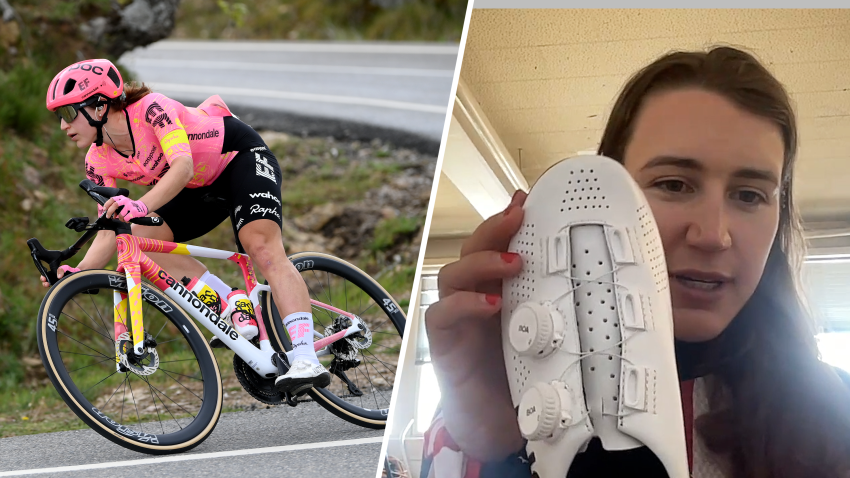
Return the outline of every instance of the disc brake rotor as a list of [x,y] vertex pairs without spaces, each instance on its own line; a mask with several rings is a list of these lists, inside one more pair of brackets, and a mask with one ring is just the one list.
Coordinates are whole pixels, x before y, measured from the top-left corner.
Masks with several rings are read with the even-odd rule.
[[145,349],[145,355],[141,357],[137,357],[133,351],[133,344],[129,332],[125,332],[117,337],[118,347],[118,352],[120,363],[130,371],[141,376],[148,376],[153,374],[158,369],[159,361],[158,353],[154,347],[149,347]]

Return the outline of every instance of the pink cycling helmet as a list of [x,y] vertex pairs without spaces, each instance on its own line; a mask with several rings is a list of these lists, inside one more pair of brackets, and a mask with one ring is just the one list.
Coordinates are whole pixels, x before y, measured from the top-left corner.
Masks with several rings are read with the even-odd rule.
[[[78,62],[64,69],[54,77],[48,88],[46,99],[47,109],[53,112],[70,123],[76,117],[78,112],[83,114],[91,125],[97,129],[96,145],[101,146],[103,141],[102,132],[102,126],[106,123],[111,99],[124,97],[124,82],[118,70],[111,61],[104,59],[93,59]],[[82,107],[87,106],[101,107],[105,105],[107,106],[101,121],[94,121]]]
[[95,92],[108,98],[119,98],[123,92],[124,82],[118,70],[111,61],[104,59],[93,59],[79,62],[64,69],[53,78],[47,91],[46,104],[48,110],[53,111],[60,106],[81,103],[90,98]]

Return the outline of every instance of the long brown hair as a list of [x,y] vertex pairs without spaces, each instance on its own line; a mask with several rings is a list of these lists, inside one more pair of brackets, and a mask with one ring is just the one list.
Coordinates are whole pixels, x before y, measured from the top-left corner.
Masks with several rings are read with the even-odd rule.
[[153,92],[151,89],[143,83],[130,82],[124,84],[124,90],[125,98],[122,100],[117,99],[113,100],[112,105],[114,109],[119,111],[123,110],[128,106],[140,100],[145,96]]
[[598,153],[622,162],[634,128],[634,122],[645,100],[652,95],[676,89],[697,87],[723,96],[748,112],[772,121],[780,130],[784,144],[779,227],[761,279],[753,295],[725,331],[717,338],[702,344],[677,343],[680,373],[687,377],[707,376],[710,396],[710,411],[697,420],[696,429],[710,450],[722,458],[733,478],[772,478],[837,477],[850,471],[850,392],[830,367],[820,362],[813,321],[805,308],[798,278],[805,253],[801,222],[792,196],[793,172],[797,149],[797,128],[795,115],[786,89],[753,55],[737,48],[718,46],[705,51],[668,53],[638,72],[629,80],[617,99],[609,118]]

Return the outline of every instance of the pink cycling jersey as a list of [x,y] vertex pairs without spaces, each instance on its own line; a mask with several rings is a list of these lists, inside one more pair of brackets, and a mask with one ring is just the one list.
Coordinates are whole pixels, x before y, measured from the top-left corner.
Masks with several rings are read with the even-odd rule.
[[[221,99],[216,96],[210,98],[197,108],[190,108],[159,93],[151,93],[135,103],[128,105],[125,110],[134,150],[131,155],[124,155],[104,143],[101,147],[91,146],[86,157],[86,174],[89,179],[102,186],[116,187],[116,180],[121,179],[140,185],[153,186],[165,175],[174,159],[180,156],[188,156],[193,160],[194,174],[186,188],[196,188],[212,184],[238,152],[222,153],[224,130],[223,116],[231,116],[230,111]],[[102,206],[97,209],[102,215]]]

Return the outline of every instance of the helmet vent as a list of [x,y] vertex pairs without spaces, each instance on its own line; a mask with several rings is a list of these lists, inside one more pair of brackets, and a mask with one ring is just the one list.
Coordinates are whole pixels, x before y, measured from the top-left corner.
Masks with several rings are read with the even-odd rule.
[[53,98],[55,101],[56,95],[56,91],[58,87],[59,81],[58,79],[57,79],[53,86],[52,100]]
[[107,71],[107,76],[112,80],[117,88],[120,84],[119,76],[118,75],[114,68],[110,67],[108,73]]
[[66,95],[71,92],[76,84],[76,80],[72,79],[68,79],[64,86],[63,95]]

